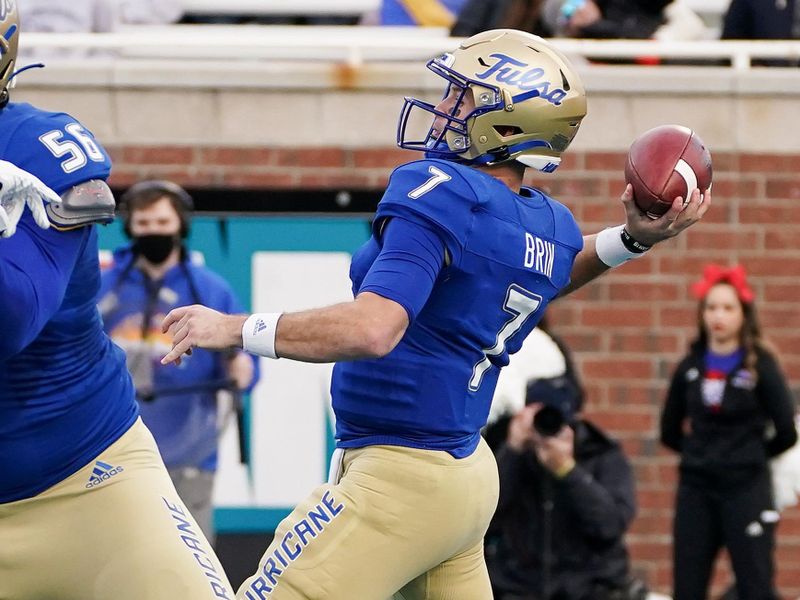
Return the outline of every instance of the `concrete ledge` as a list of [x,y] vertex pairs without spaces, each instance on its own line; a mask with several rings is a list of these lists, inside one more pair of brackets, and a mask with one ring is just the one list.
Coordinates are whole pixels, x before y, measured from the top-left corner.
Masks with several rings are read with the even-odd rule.
[[[120,59],[107,59],[54,61],[45,69],[25,73],[13,93],[14,100],[27,100],[48,109],[65,110],[88,124],[105,143],[118,145],[145,144],[295,147],[384,147],[392,145],[403,94],[435,100],[440,97],[443,82],[418,63],[368,63],[354,68],[341,63]],[[589,92],[589,113],[573,147],[580,150],[625,150],[637,133],[660,123],[677,122],[695,128],[714,150],[780,153],[800,152],[800,120],[794,118],[800,93],[800,80],[795,69],[754,69],[742,71],[721,67],[615,66],[586,64],[579,67]]]

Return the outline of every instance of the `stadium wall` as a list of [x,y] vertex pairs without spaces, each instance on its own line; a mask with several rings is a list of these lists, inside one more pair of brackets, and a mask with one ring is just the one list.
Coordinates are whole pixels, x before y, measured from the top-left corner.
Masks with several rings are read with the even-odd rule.
[[[622,440],[636,467],[639,513],[628,539],[636,567],[657,590],[668,591],[670,578],[671,515],[677,478],[675,458],[659,446],[656,436],[659,412],[670,373],[695,332],[696,307],[687,290],[707,261],[744,264],[751,274],[766,332],[778,349],[794,390],[800,388],[800,281],[800,235],[800,121],[795,117],[800,88],[795,74],[764,70],[735,75],[729,69],[621,69],[598,67],[586,72],[591,112],[563,166],[555,174],[530,181],[568,204],[588,233],[623,220],[616,198],[621,191],[625,149],[637,133],[664,122],[678,122],[696,128],[712,149],[714,160],[714,206],[703,223],[681,238],[664,243],[653,255],[622,267],[577,294],[556,304],[549,314],[555,328],[572,345],[589,390],[588,415]],[[167,77],[110,84],[106,80],[78,89],[69,74],[57,73],[55,85],[36,80],[16,91],[15,98],[69,111],[88,124],[111,149],[115,164],[112,184],[121,188],[143,177],[166,177],[193,188],[340,190],[380,190],[394,166],[413,157],[392,145],[402,83],[414,93],[436,97],[431,81],[402,71],[377,80],[345,73],[315,79],[304,70],[303,85],[284,88],[275,76],[252,89],[212,87],[207,80],[177,91]],[[800,597],[800,509],[785,510],[778,535],[778,581],[784,597]],[[728,569],[718,572],[714,583],[719,590],[730,577]]]

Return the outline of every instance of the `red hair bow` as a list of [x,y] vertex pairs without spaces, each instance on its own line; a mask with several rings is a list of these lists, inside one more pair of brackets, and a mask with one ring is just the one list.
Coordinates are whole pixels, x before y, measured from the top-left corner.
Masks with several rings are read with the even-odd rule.
[[720,283],[726,283],[732,286],[736,291],[740,301],[746,304],[753,302],[755,296],[752,290],[747,283],[747,275],[743,266],[737,265],[729,268],[725,268],[716,264],[710,264],[705,266],[702,279],[692,284],[690,289],[693,295],[697,298],[702,300],[707,294],[712,287]]

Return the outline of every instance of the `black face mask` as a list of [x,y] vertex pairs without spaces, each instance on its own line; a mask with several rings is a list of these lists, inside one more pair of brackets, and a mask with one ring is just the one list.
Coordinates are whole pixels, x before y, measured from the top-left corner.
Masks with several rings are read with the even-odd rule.
[[154,265],[158,265],[164,262],[168,257],[178,242],[174,234],[153,234],[134,237],[133,252],[141,256]]

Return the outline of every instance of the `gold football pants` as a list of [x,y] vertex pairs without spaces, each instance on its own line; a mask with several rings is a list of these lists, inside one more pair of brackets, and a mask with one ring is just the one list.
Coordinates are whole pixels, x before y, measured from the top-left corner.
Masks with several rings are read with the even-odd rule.
[[491,600],[492,594],[483,554],[483,538],[497,503],[498,477],[495,459],[483,439],[473,455],[457,460],[447,453],[394,446],[374,446],[344,451],[341,476],[318,488],[279,525],[273,541],[260,561],[259,570],[238,589],[237,600],[386,600],[393,596],[397,600]]
[[139,419],[125,434],[89,464],[59,483],[34,497],[0,505],[0,600],[192,600],[233,599],[233,593],[219,562],[195,521],[182,504],[164,466],[152,436]]

